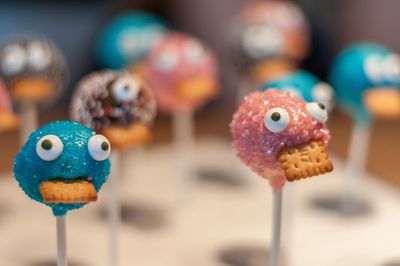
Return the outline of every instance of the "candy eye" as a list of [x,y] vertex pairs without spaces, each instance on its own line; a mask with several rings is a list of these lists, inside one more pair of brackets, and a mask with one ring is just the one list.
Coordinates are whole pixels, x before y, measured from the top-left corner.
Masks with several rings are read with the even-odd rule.
[[332,109],[333,97],[334,93],[332,87],[328,84],[323,82],[318,84],[312,89],[312,97],[315,102],[319,102],[323,104],[324,104],[328,111]]
[[321,103],[314,102],[312,103],[308,103],[306,106],[307,111],[310,113],[315,120],[321,123],[325,123],[328,119],[328,114],[325,105]]
[[28,59],[27,59],[30,66],[36,70],[42,70],[49,66],[51,62],[51,53],[50,49],[43,44],[39,42],[33,42],[29,44],[27,49],[28,53]]
[[171,70],[175,68],[178,62],[178,58],[176,54],[172,52],[163,52],[158,58],[156,62],[157,69],[161,70],[166,72]]
[[88,144],[88,150],[90,155],[94,160],[99,161],[103,161],[109,158],[111,151],[111,146],[108,140],[104,136],[100,135],[94,135],[89,139]]
[[21,46],[17,45],[12,45],[10,46],[5,48],[4,52],[3,53],[3,58],[1,64],[2,70],[7,74],[13,74],[17,73],[22,70],[25,66],[27,61],[27,56],[24,49]]
[[139,33],[140,32],[135,29],[128,29],[120,33],[117,44],[118,46],[118,50],[125,56],[129,58],[131,58],[136,54],[139,49],[140,52],[141,48],[140,38],[138,38]]
[[285,91],[289,92],[290,95],[294,97],[302,98],[302,94],[299,90],[294,87],[285,87],[284,86],[283,91]]
[[203,59],[205,54],[205,51],[202,45],[197,42],[190,42],[192,43],[188,44],[185,51],[188,62],[193,63],[191,64],[196,64],[200,63]]
[[364,70],[368,78],[373,82],[377,82],[381,81],[382,77],[382,58],[378,55],[370,55],[366,60],[364,64]]
[[52,161],[58,158],[61,154],[63,150],[64,146],[60,138],[55,135],[46,135],[39,140],[36,145],[36,152],[38,156],[42,159],[46,161]]
[[251,56],[255,58],[259,58],[271,55],[280,53],[280,52],[284,46],[284,40],[281,33],[277,30],[271,27],[270,26],[252,26],[245,30],[242,41],[245,51]]
[[288,113],[285,109],[281,108],[273,108],[267,112],[264,119],[264,123],[267,129],[272,132],[274,133],[278,133],[284,131],[288,126],[290,122],[290,117]]
[[382,74],[386,81],[392,81],[396,82],[400,80],[400,60],[399,56],[395,55],[390,55],[383,59],[382,64]]
[[134,100],[137,96],[139,94],[141,85],[139,80],[132,77],[126,76],[125,76],[116,80],[112,86],[111,91],[112,94],[115,99],[119,102],[129,101]]

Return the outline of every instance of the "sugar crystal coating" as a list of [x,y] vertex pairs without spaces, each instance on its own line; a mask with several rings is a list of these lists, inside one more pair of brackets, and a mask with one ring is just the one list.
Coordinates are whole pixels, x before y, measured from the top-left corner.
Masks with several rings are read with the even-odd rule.
[[[97,192],[98,192],[107,179],[110,171],[110,160],[97,161],[92,158],[88,151],[88,140],[95,134],[91,129],[76,122],[66,121],[57,121],[44,126],[31,133],[29,138],[16,157],[14,164],[14,175],[22,190],[32,199],[45,204],[51,207],[54,215],[59,216],[65,215],[67,211],[83,207],[86,204],[45,203],[40,192],[40,184],[47,181],[60,179],[73,180],[79,177],[86,178],[92,182]],[[58,158],[52,161],[45,161],[38,156],[36,149],[37,142],[43,137],[50,134],[55,135],[60,138],[64,145],[62,153]]]
[[[279,152],[285,147],[292,147],[306,143],[312,140],[323,140],[326,146],[330,137],[329,132],[325,124],[317,122],[306,109],[306,103],[300,98],[294,97],[288,92],[279,91],[274,89],[269,89],[263,92],[258,91],[246,96],[243,102],[234,115],[230,127],[233,139],[233,145],[240,159],[255,172],[264,178],[268,179],[273,187],[280,187],[284,185],[285,181],[285,177],[277,157]],[[290,116],[290,122],[287,128],[279,133],[274,133],[268,130],[264,123],[264,119],[267,112],[271,109],[277,107],[284,108]]]

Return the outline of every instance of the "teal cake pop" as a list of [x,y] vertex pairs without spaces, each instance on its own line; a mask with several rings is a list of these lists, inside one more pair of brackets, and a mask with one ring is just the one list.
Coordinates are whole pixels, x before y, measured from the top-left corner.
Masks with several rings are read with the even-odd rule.
[[314,75],[306,71],[300,70],[301,71],[296,71],[272,80],[264,84],[260,87],[260,91],[264,91],[269,88],[274,88],[282,91],[286,91],[290,92],[293,96],[302,98],[308,102],[318,102],[324,104],[327,110],[332,110],[334,105],[334,92],[331,86],[327,83],[323,82]]
[[[392,51],[380,45],[371,43],[359,43],[351,46],[345,49],[338,55],[334,62],[331,70],[329,79],[336,92],[338,106],[347,111],[360,123],[368,123],[373,115],[387,114],[400,107],[400,61],[399,56]],[[366,99],[373,99],[373,105],[368,105]],[[374,99],[367,96],[372,96],[376,99]]]
[[121,69],[130,65],[134,65],[141,62],[146,57],[153,46],[167,31],[166,23],[160,18],[152,14],[141,11],[130,11],[122,14],[113,19],[106,27],[99,38],[97,48],[97,55],[101,65],[106,68],[117,69]]
[[57,121],[42,127],[31,133],[28,140],[18,154],[14,163],[14,174],[22,190],[32,199],[50,206],[55,216],[63,216],[69,211],[83,207],[87,203],[97,200],[97,193],[106,181],[110,171],[110,162],[109,158],[111,149],[109,142],[104,136],[95,134],[91,129],[77,122],[65,121]]

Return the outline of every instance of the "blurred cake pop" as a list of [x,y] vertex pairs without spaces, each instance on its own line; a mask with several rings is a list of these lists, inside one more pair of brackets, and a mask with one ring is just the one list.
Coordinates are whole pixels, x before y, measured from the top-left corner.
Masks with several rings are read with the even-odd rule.
[[126,72],[100,71],[91,74],[83,78],[78,85],[73,97],[71,105],[71,118],[81,123],[106,136],[110,141],[114,148],[121,149],[148,142],[151,138],[150,128],[155,117],[156,113],[156,103],[152,92],[144,81],[137,76],[132,75]]
[[340,53],[335,60],[330,75],[330,81],[337,94],[338,105],[348,111],[360,122],[368,122],[372,116],[381,117],[400,117],[400,57],[390,50],[380,45],[371,43],[361,43],[350,46]]
[[141,11],[131,11],[122,14],[113,19],[106,27],[102,33],[98,43],[97,51],[99,60],[102,66],[106,68],[119,69],[133,65],[135,66],[143,60],[148,54],[151,49],[155,44],[167,31],[166,23],[160,18],[152,14]]
[[32,199],[45,204],[51,207],[55,216],[61,216],[66,215],[67,211],[83,207],[86,204],[97,200],[97,194],[109,175],[110,169],[110,163],[109,158],[111,147],[107,139],[101,135],[97,135],[89,128],[82,125],[77,122],[65,121],[57,121],[49,124],[33,132],[18,154],[14,164],[14,171],[15,177],[23,191]]
[[292,181],[322,174],[333,170],[332,164],[327,157],[326,146],[330,138],[329,131],[325,125],[328,115],[324,105],[319,103],[306,103],[303,99],[293,96],[288,92],[284,92],[273,89],[269,89],[264,92],[255,92],[245,97],[244,101],[235,114],[230,125],[234,146],[241,160],[260,176],[269,180],[272,187],[279,189],[284,185],[285,180]]
[[312,74],[306,71],[300,70],[301,71],[296,71],[270,81],[261,86],[260,90],[264,91],[269,88],[273,88],[284,91],[288,91],[294,96],[302,98],[308,102],[318,102],[322,103],[326,107],[328,111],[332,110],[334,106],[334,91],[330,85],[320,80]]
[[230,34],[230,42],[232,56],[243,70],[251,75],[252,79],[257,82],[262,82],[286,73],[296,68],[297,63],[307,55],[310,41],[309,26],[307,21],[301,9],[294,3],[290,1],[262,0],[250,1],[243,9],[234,22]]
[[19,119],[17,117],[13,112],[11,100],[7,90],[6,89],[4,83],[0,81],[0,132],[15,128],[17,127],[19,123]]
[[3,45],[0,51],[0,73],[11,92],[12,97],[15,101],[20,102],[26,101],[39,103],[53,101],[60,95],[66,84],[68,73],[66,64],[63,56],[57,47],[53,43],[46,39],[41,37],[22,37],[8,42]]
[[217,68],[216,60],[212,52],[203,44],[198,39],[182,33],[175,32],[171,32],[158,42],[152,51],[147,61],[145,78],[149,82],[155,93],[160,111],[169,112],[192,111],[200,107],[207,101],[216,95],[218,91]]

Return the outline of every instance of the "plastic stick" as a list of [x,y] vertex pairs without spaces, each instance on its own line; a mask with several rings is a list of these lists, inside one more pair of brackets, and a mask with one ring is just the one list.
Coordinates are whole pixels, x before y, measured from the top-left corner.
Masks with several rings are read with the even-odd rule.
[[63,216],[58,216],[56,217],[57,237],[57,266],[68,266],[67,260],[66,239],[66,217],[65,215]]
[[361,189],[362,178],[364,175],[364,170],[366,163],[368,152],[368,147],[370,136],[370,125],[368,122],[367,124],[355,123],[353,127],[347,165],[345,171],[345,187],[343,204],[343,208],[353,208],[356,200],[360,197],[359,192]]
[[112,165],[112,170],[108,182],[108,190],[109,194],[108,205],[109,229],[109,261],[108,266],[118,266],[118,229],[120,222],[120,206],[118,194],[118,181],[120,170],[120,151],[112,151],[111,159]]
[[173,138],[174,146],[177,158],[177,163],[180,169],[179,168],[180,173],[178,175],[180,183],[180,189],[183,191],[179,191],[178,196],[182,198],[177,201],[185,201],[186,197],[190,194],[190,178],[187,178],[190,176],[193,166],[193,160],[192,156],[194,143],[193,128],[193,112],[178,112],[173,115]]
[[272,219],[273,217],[272,226],[272,241],[271,245],[270,266],[277,266],[278,264],[280,251],[281,231],[281,227],[282,205],[282,189],[274,189],[273,192],[273,208]]
[[21,119],[21,143],[24,143],[28,138],[31,132],[37,129],[38,127],[38,115],[37,106],[35,103],[31,102],[25,102],[21,103],[20,115]]

